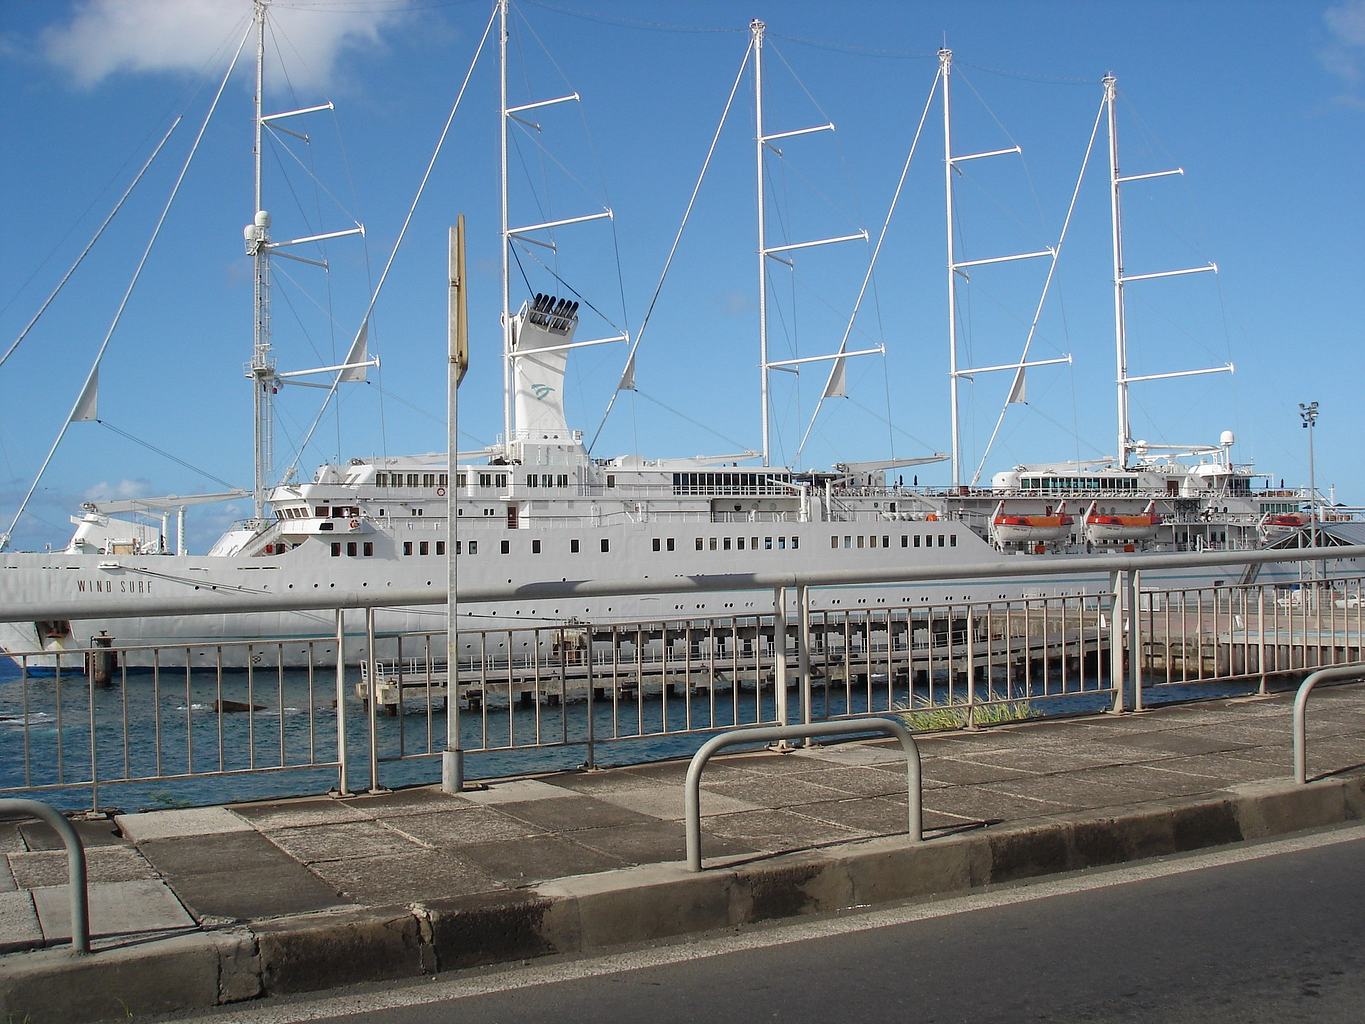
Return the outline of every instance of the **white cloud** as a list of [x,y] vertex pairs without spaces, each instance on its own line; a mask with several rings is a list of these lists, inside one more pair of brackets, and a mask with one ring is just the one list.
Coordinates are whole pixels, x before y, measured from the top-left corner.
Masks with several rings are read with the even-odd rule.
[[126,479],[111,481],[101,481],[88,488],[83,496],[84,500],[91,501],[134,498],[148,494],[151,488],[150,481],[144,478]]
[[[252,5],[246,0],[84,0],[76,5],[69,21],[49,28],[43,33],[41,49],[49,61],[69,72],[77,86],[89,87],[116,73],[174,72],[196,73],[231,55],[251,19]],[[378,0],[357,10],[351,4],[338,3],[335,10],[323,1],[292,8],[287,0],[280,0],[269,8],[267,54],[278,52],[289,67],[290,80],[295,86],[315,89],[330,86],[339,60],[348,50],[378,44],[382,29],[406,11],[407,0]]]
[[1365,0],[1345,0],[1324,11],[1323,17],[1330,39],[1318,55],[1324,67],[1343,82],[1349,93],[1341,99],[1359,98],[1357,94],[1365,80]]

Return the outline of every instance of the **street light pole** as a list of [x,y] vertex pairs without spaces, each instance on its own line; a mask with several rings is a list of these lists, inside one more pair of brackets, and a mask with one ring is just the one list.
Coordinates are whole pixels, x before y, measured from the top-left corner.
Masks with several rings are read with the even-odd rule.
[[[1315,401],[1307,404],[1298,403],[1303,428],[1308,431],[1309,475],[1310,493],[1309,497],[1310,507],[1310,547],[1316,547],[1318,542],[1317,531],[1317,499],[1315,481],[1314,450],[1314,427],[1319,414],[1319,403]],[[1310,562],[1310,579],[1316,578],[1316,562]]]

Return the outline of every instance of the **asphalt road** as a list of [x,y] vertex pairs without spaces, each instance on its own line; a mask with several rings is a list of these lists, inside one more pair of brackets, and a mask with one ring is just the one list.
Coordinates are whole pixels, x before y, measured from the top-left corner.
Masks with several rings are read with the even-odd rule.
[[535,1022],[853,1022],[1200,1022],[1360,1022],[1365,1019],[1365,828],[1358,828],[1054,879],[933,903],[714,937],[676,946],[422,982],[290,1004],[259,1004],[202,1019],[237,1023],[281,1024],[303,1020],[371,1024]]

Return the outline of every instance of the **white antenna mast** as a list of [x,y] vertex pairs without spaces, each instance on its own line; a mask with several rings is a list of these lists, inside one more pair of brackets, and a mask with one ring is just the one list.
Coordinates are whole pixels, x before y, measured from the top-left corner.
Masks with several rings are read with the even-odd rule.
[[767,466],[771,463],[769,375],[772,369],[799,374],[798,366],[804,363],[837,360],[845,356],[869,354],[880,349],[854,353],[835,353],[830,355],[772,361],[768,357],[767,308],[766,281],[767,259],[773,258],[789,267],[793,267],[792,259],[784,254],[792,251],[857,240],[868,241],[868,231],[864,229],[852,234],[769,247],[766,243],[764,172],[764,153],[767,148],[780,157],[783,151],[771,143],[782,139],[835,130],[833,122],[770,134],[764,134],[762,71],[762,46],[766,24],[757,18],[750,22],[754,59],[759,300],[760,385],[762,432],[762,465]]
[[955,255],[953,174],[958,172],[957,165],[973,160],[997,156],[1021,154],[1021,146],[1015,145],[1008,148],[954,157],[952,151],[950,86],[952,51],[945,47],[938,52],[943,86],[945,190],[949,339],[949,356],[952,484],[954,488],[961,485],[961,452],[959,398],[959,381],[979,373],[1013,370],[1017,374],[1026,367],[1070,362],[1069,356],[1045,360],[1027,361],[993,366],[959,369],[958,362],[956,315],[956,282],[958,275],[970,281],[966,270],[973,267],[1045,257],[1057,257],[1055,248],[1004,256],[958,261]]
[[269,216],[262,206],[263,83],[267,0],[256,0],[254,14],[257,32],[256,73],[254,104],[253,137],[254,187],[253,194],[253,221],[245,233],[248,254],[253,258],[253,350],[248,372],[253,390],[254,456],[253,515],[256,520],[263,520],[266,489],[273,470],[273,425],[274,364],[271,358],[269,240]]
[[1210,368],[1130,376],[1127,363],[1124,285],[1130,282],[1218,271],[1215,263],[1193,268],[1132,275],[1124,274],[1120,188],[1122,183],[1184,174],[1183,168],[1129,175],[1120,175],[1116,126],[1116,77],[1110,72],[1102,80],[1108,125],[1111,202],[1111,222],[1113,257],[1118,436],[1117,462],[1120,469],[1128,468],[1130,455],[1136,448],[1132,435],[1128,407],[1128,385],[1135,382],[1235,371],[1232,363]]
[[[363,380],[366,367],[379,365],[378,357],[368,360],[365,348],[365,324],[343,363],[335,366],[278,373],[271,353],[272,343],[270,300],[271,281],[270,260],[272,252],[294,246],[365,233],[362,226],[282,241],[270,239],[271,216],[263,207],[263,132],[267,125],[296,116],[334,109],[331,102],[269,115],[263,113],[266,14],[271,0],[254,0],[257,39],[253,150],[254,170],[254,220],[243,230],[247,254],[253,258],[254,299],[253,354],[245,373],[253,387],[254,453],[253,512],[256,521],[263,520],[266,496],[273,479],[273,398],[284,383],[302,383],[291,379],[325,372],[338,372],[338,380]],[[278,255],[327,270],[328,262],[281,251]],[[282,131],[308,142],[308,136],[281,127]]]

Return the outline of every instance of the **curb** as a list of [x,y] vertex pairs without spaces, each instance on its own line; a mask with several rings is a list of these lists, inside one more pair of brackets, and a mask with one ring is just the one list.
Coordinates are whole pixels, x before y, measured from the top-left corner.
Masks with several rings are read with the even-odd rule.
[[196,933],[74,958],[66,949],[41,950],[0,959],[0,1010],[28,1023],[79,1022],[212,1007],[267,996],[412,977],[554,954],[573,954],[784,918],[966,891],[987,885],[1195,850],[1365,819],[1365,777],[1309,782],[1262,782],[1236,786],[1195,800],[1162,800],[1008,824],[942,837],[912,846],[896,835],[691,872],[680,863],[643,866],[558,880],[532,889],[439,900],[407,906],[292,917],[224,931]]

